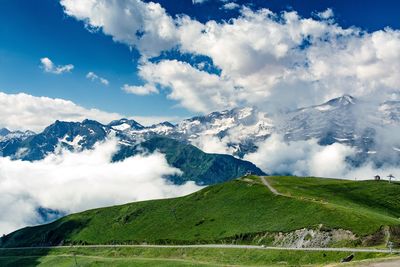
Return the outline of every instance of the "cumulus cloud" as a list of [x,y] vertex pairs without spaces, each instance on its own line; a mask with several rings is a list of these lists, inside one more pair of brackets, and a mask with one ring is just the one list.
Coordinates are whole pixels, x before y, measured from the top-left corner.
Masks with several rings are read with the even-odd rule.
[[209,135],[202,135],[197,138],[192,140],[191,144],[199,148],[205,152],[208,153],[230,154],[233,154],[233,149],[228,147],[228,140],[226,139],[221,139],[215,136]]
[[[139,73],[145,80],[149,80],[155,83],[159,84],[165,88],[173,88],[171,92],[168,96],[171,99],[179,101],[183,107],[198,112],[206,112],[210,110],[209,104],[212,103],[214,110],[217,106],[220,108],[229,105],[233,105],[235,100],[235,96],[230,94],[233,84],[219,76],[218,75],[198,70],[187,63],[176,60],[163,60],[157,63],[152,63],[148,62],[140,67]],[[219,90],[216,92],[216,87]]]
[[0,105],[2,108],[0,115],[0,128],[4,127],[13,130],[30,130],[38,132],[42,130],[47,126],[57,120],[68,121],[82,121],[85,119],[93,119],[105,124],[108,124],[110,121],[122,118],[131,118],[138,121],[143,125],[150,125],[164,121],[177,122],[181,120],[181,117],[173,116],[128,116],[117,113],[111,113],[92,108],[92,109],[85,108],[65,99],[45,97],[38,97],[22,93],[16,94],[7,94],[0,91]]
[[162,51],[176,46],[176,28],[174,20],[167,14],[165,10],[160,4],[152,2],[145,3],[139,0],[123,0],[119,1],[97,0],[93,1],[67,0],[61,0],[60,3],[64,7],[65,13],[78,19],[84,21],[87,27],[92,30],[100,29],[106,34],[112,36],[115,41],[127,44],[138,48],[144,57],[156,56]]
[[244,159],[249,160],[270,173],[282,174],[283,173],[301,176],[311,175],[325,177],[341,177],[346,171],[346,167],[345,158],[353,154],[353,149],[344,145],[336,143],[329,146],[319,146],[317,140],[313,140],[290,142],[285,142],[281,136],[274,135],[265,141],[260,143],[257,152],[246,155]]
[[240,7],[240,5],[236,3],[232,2],[230,2],[225,4],[221,7],[224,9],[228,10],[232,10]]
[[334,13],[332,9],[330,8],[326,9],[325,11],[317,13],[317,16],[321,18],[322,19],[329,19],[333,17],[334,17]]
[[135,86],[126,84],[125,83],[121,89],[127,93],[131,94],[140,95],[148,95],[154,93],[158,93],[158,89],[153,85],[149,84],[146,84],[142,86]]
[[290,174],[300,176],[312,176],[336,178],[355,179],[361,180],[368,179],[372,179],[374,175],[379,174],[384,178],[391,173],[395,174],[400,172],[399,168],[387,165],[376,167],[372,162],[368,162],[361,166],[354,167],[347,161],[348,157],[354,156],[357,152],[355,148],[342,144],[336,143],[326,146],[322,146],[318,144],[317,140],[313,139],[305,141],[296,141],[288,142],[284,141],[282,136],[273,134],[270,138],[258,144],[259,148],[256,152],[246,155],[244,159],[252,162],[265,171],[272,174]]
[[68,121],[81,121],[85,119],[93,119],[107,125],[110,121],[122,118],[131,118],[136,120],[143,125],[150,125],[166,121],[176,122],[181,121],[182,117],[172,116],[128,116],[117,113],[111,113],[92,108],[90,109],[80,106],[71,101],[57,98],[42,97],[38,97],[23,93],[15,94],[7,94],[0,91],[0,105],[2,108],[0,115],[0,128],[4,127],[13,130],[32,130],[38,132],[57,120]]
[[108,80],[104,78],[99,76],[93,72],[88,72],[86,76],[86,78],[91,80],[92,81],[97,81],[97,80],[104,85],[109,85],[109,81]]
[[107,123],[113,120],[125,117],[117,113],[110,113],[95,109],[88,109],[80,106],[70,101],[62,99],[45,97],[37,97],[23,93],[15,94],[8,94],[0,92],[0,106],[2,107],[2,111],[0,114],[0,126],[15,130],[27,130],[40,131],[47,126],[56,120],[73,121],[81,121],[88,118],[96,120],[103,123]]
[[39,207],[60,211],[64,213],[80,212],[87,209],[136,201],[181,196],[195,191],[201,188],[192,182],[181,185],[174,185],[166,181],[163,176],[167,175],[180,174],[179,170],[169,166],[163,154],[156,153],[149,155],[140,155],[128,158],[121,162],[110,163],[112,156],[117,150],[117,140],[111,139],[103,143],[96,145],[94,149],[77,152],[62,151],[58,154],[52,154],[40,161],[32,162],[0,158],[0,234],[7,233],[21,227],[34,224],[41,223],[41,219],[37,211]]
[[48,57],[45,57],[40,59],[41,63],[41,66],[45,72],[56,74],[60,74],[73,71],[74,65],[70,64],[64,65],[60,65],[56,66]]
[[[334,22],[332,8],[320,13],[313,18],[303,18],[293,11],[277,14],[267,9],[253,10],[243,7],[239,16],[228,21],[210,21],[203,23],[184,15],[173,18],[158,4],[135,1],[115,1],[95,0],[83,4],[76,0],[61,0],[67,14],[85,22],[90,27],[101,28],[104,33],[112,36],[115,40],[137,48],[142,56],[141,76],[147,82],[169,90],[169,97],[180,102],[185,108],[198,112],[206,112],[244,105],[254,105],[260,107],[298,107],[321,103],[333,97],[347,93],[357,97],[386,97],[394,91],[399,91],[400,52],[400,31],[388,28],[372,32],[366,32],[354,27],[344,28]],[[220,73],[210,73],[179,60],[163,60],[157,63],[147,59],[162,55],[162,51],[168,51],[175,48],[182,53],[209,57]],[[163,79],[155,72],[159,68],[169,79]]]

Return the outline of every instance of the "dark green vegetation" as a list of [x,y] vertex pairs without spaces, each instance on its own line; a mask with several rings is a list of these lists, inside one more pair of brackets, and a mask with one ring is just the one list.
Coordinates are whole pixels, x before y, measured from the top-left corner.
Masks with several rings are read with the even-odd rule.
[[[79,266],[172,266],[278,266],[286,265],[295,266],[305,265],[309,266],[340,262],[340,260],[350,254],[347,252],[321,252],[299,251],[287,251],[244,249],[234,249],[186,248],[58,248],[49,250],[45,249],[15,250],[8,251],[0,250],[0,266],[75,266],[75,262]],[[388,255],[376,253],[355,253],[354,260],[359,261],[360,260],[381,257],[387,257]]]
[[212,154],[206,153],[194,146],[173,139],[162,137],[154,137],[134,147],[130,146],[125,146],[114,156],[114,160],[120,160],[142,152],[144,149],[151,153],[157,150],[165,155],[169,164],[179,169],[183,172],[183,176],[173,176],[168,178],[177,184],[181,184],[187,181],[194,181],[198,184],[205,185],[219,183],[243,176],[248,172],[257,175],[263,175],[263,172],[251,162],[241,160],[229,155],[217,154]]
[[166,244],[215,243],[225,242],[232,243],[272,244],[271,234],[278,232],[290,232],[301,228],[330,230],[335,229],[349,230],[360,238],[365,238],[371,241],[351,244],[367,246],[384,244],[389,232],[391,240],[398,243],[400,219],[398,219],[400,211],[400,185],[372,181],[358,182],[328,179],[285,177],[271,177],[267,178],[279,191],[287,195],[282,196],[271,193],[258,177],[252,176],[208,187],[200,191],[184,197],[169,199],[140,202],[92,210],[67,216],[47,225],[24,228],[2,238],[2,246],[7,247],[70,244],[138,244],[145,243]]

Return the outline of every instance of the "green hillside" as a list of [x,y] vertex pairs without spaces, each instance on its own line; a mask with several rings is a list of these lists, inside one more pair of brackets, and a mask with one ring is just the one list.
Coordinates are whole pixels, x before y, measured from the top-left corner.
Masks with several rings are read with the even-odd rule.
[[167,178],[174,183],[181,184],[189,181],[193,181],[201,185],[209,185],[224,182],[244,175],[249,172],[255,175],[264,175],[266,174],[251,162],[238,159],[230,155],[206,153],[192,145],[168,138],[162,137],[154,137],[135,146],[122,146],[119,152],[114,156],[113,160],[117,161],[143,152],[144,149],[150,152],[159,151],[165,155],[168,164],[179,169],[184,173],[180,176],[171,176]]
[[355,237],[350,245],[382,245],[389,238],[397,243],[399,235],[400,213],[400,184],[370,181],[357,182],[329,179],[286,177],[267,177],[268,181],[283,195],[274,195],[262,182],[260,177],[251,176],[208,187],[198,192],[179,198],[139,202],[87,211],[67,216],[47,225],[24,228],[2,238],[1,245],[5,247],[68,244],[114,244],[155,243],[160,244],[171,243],[176,244],[225,242],[267,244],[272,244],[278,232],[287,233],[303,228],[312,229],[328,233],[335,229],[349,230]]

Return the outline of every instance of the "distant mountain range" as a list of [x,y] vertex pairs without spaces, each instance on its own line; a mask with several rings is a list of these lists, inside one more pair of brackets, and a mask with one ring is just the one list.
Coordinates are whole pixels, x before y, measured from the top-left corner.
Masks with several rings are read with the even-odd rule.
[[[164,154],[169,164],[181,170],[184,175],[165,177],[177,184],[181,184],[187,181],[194,181],[199,185],[205,185],[218,183],[239,177],[249,173],[261,175],[265,173],[251,163],[234,157],[230,155],[210,154],[204,152],[190,144],[162,136],[150,135],[145,139],[138,136],[132,136],[123,132],[128,128],[143,129],[145,128],[133,120],[121,119],[122,120],[112,122],[108,125],[104,125],[96,121],[88,120],[81,122],[65,122],[57,121],[38,134],[31,133],[24,135],[18,135],[14,133],[15,138],[6,138],[0,142],[0,151],[2,155],[15,159],[31,161],[41,160],[51,153],[54,153],[59,147],[75,151],[79,151],[93,148],[97,142],[106,140],[109,136],[115,135],[119,140],[120,149],[113,157],[113,161],[119,161],[131,156],[141,153],[151,153],[157,150]],[[12,133],[7,133],[7,137]],[[3,130],[5,134],[7,130]]]
[[124,127],[123,134],[127,136],[144,137],[159,135],[176,139],[196,145],[203,138],[208,137],[217,138],[229,147],[233,154],[241,159],[245,154],[257,151],[258,143],[267,139],[273,134],[282,135],[286,141],[295,141],[316,139],[320,145],[329,145],[335,143],[345,144],[356,148],[357,154],[354,158],[350,159],[355,165],[359,165],[370,159],[379,166],[384,162],[399,164],[400,138],[389,140],[386,133],[400,129],[400,101],[387,101],[378,105],[374,105],[360,101],[348,94],[319,105],[297,109],[277,114],[268,114],[253,107],[239,108],[218,112],[214,112],[204,116],[199,116],[184,120],[176,125],[166,122],[148,127]]
[[[57,121],[38,134],[29,131],[25,132],[11,132],[6,129],[0,130],[0,154],[16,159],[29,160],[40,160],[60,146],[72,150],[91,149],[96,142],[104,140],[110,135],[115,135],[119,138],[122,149],[126,153],[126,146],[131,149],[146,140],[147,146],[154,137],[164,137],[162,144],[164,145],[169,142],[180,146],[195,145],[203,138],[215,138],[223,141],[237,158],[242,158],[245,154],[257,151],[258,143],[267,139],[273,134],[281,134],[286,141],[294,141],[316,139],[320,145],[329,145],[335,143],[340,143],[357,148],[357,155],[349,160],[355,165],[359,165],[370,159],[378,166],[385,162],[400,164],[400,137],[390,141],[384,133],[395,130],[400,128],[400,101],[388,101],[378,105],[371,105],[358,100],[348,95],[337,98],[333,99],[323,104],[270,115],[255,108],[249,107],[211,113],[204,116],[199,116],[184,120],[177,124],[165,122],[146,127],[133,120],[125,119],[113,121],[107,125],[91,120],[85,120],[81,122],[65,122]],[[155,143],[160,145],[159,139],[155,139]],[[257,171],[253,167],[248,171]],[[168,149],[174,150],[169,144]],[[131,150],[128,154],[135,154]]]

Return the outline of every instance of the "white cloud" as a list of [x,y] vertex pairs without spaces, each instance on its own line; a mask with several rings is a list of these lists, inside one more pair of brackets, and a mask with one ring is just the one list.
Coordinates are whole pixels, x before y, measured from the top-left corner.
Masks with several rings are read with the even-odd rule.
[[113,139],[98,145],[92,150],[88,150],[76,153],[65,151],[61,154],[51,155],[40,161],[33,162],[23,161],[13,161],[8,158],[0,158],[0,234],[7,233],[15,229],[40,222],[36,209],[42,207],[68,213],[77,212],[93,208],[125,203],[134,201],[181,196],[195,191],[201,188],[192,182],[181,185],[174,185],[161,178],[165,175],[179,174],[180,170],[170,167],[162,154],[156,153],[144,156],[140,155],[129,158],[121,162],[110,163],[112,156],[117,151],[117,141]]
[[331,8],[327,8],[325,11],[317,13],[318,17],[320,17],[322,19],[329,19],[333,17],[334,17],[334,13],[332,9]]
[[74,67],[72,64],[62,65],[55,66],[54,64],[49,58],[45,57],[40,59],[42,65],[41,66],[45,72],[56,74],[60,74],[72,71]]
[[[249,105],[263,106],[267,101],[280,100],[283,95],[289,95],[288,91],[298,91],[302,90],[298,85],[303,82],[303,76],[307,69],[306,49],[299,48],[306,39],[315,44],[334,37],[338,34],[345,36],[352,34],[352,31],[342,29],[327,22],[301,18],[294,12],[286,12],[281,15],[277,15],[265,9],[254,12],[247,8],[243,8],[241,16],[228,22],[217,23],[211,20],[205,24],[201,24],[188,18],[182,18],[180,25],[180,34],[181,50],[188,53],[202,54],[210,57],[216,66],[222,70],[220,78],[232,82],[231,90],[227,92],[235,101],[233,107],[242,101]],[[310,99],[307,94],[315,91],[314,81],[309,81],[309,90],[301,93],[307,96],[302,99],[295,98],[301,104]],[[213,94],[220,94],[225,97],[220,88],[224,86],[215,87]],[[215,109],[217,105],[208,100],[207,106]],[[232,88],[240,88],[239,94]]]
[[227,139],[221,139],[215,136],[209,135],[202,135],[197,138],[192,140],[191,144],[197,147],[203,151],[207,153],[231,154],[233,154],[233,149],[229,148],[228,145]]
[[165,121],[177,122],[183,118],[172,116],[128,116],[117,113],[111,113],[92,108],[90,109],[80,106],[71,101],[57,98],[42,97],[38,97],[23,93],[15,94],[7,94],[0,91],[0,105],[2,108],[0,115],[0,128],[4,127],[13,130],[32,130],[38,132],[57,120],[68,121],[82,121],[85,119],[93,119],[107,125],[110,121],[122,118],[131,118],[137,120],[144,125],[150,125]]
[[[313,175],[317,176],[334,177],[334,173],[332,173],[331,166],[335,168],[332,169],[343,175],[343,159],[352,152],[343,150],[343,145],[337,144],[325,147],[319,146],[316,140],[301,141],[286,143],[280,135],[274,135],[265,141],[259,144],[258,150],[254,153],[249,154],[245,156],[245,159],[254,163],[268,173],[286,173],[301,176]],[[328,165],[328,169],[324,168]],[[320,154],[323,157],[319,158]]]
[[92,80],[90,81],[95,81],[97,80],[104,85],[109,85],[109,81],[108,80],[104,78],[99,76],[93,72],[88,72],[86,76],[86,78]]
[[396,177],[396,174],[400,174],[400,169],[392,166],[385,165],[378,168],[374,167],[373,164],[368,162],[364,165],[357,167],[352,166],[346,161],[347,157],[355,155],[356,149],[342,144],[336,143],[326,146],[319,145],[316,140],[300,141],[285,142],[281,136],[277,135],[273,135],[268,139],[258,144],[259,148],[256,152],[246,155],[244,159],[252,162],[265,171],[269,173],[290,174],[301,176],[311,176],[335,178],[353,179],[357,178],[359,180],[372,179],[374,175],[379,174],[385,179],[388,174],[393,173]]
[[[344,29],[329,20],[318,20],[302,18],[295,12],[286,12],[281,15],[275,14],[268,10],[253,11],[244,8],[240,17],[227,22],[217,23],[209,20],[205,25],[187,18],[181,18],[179,30],[181,48],[183,52],[209,56],[221,71],[220,79],[232,83],[231,90],[226,91],[225,83],[216,84],[203,103],[211,110],[220,109],[219,104],[213,101],[216,97],[220,99],[228,97],[232,100],[227,107],[234,107],[244,101],[246,105],[255,105],[261,108],[267,104],[273,103],[280,107],[298,107],[320,103],[335,96],[346,93],[359,97],[373,98],[377,95],[386,95],[393,90],[400,90],[399,86],[400,56],[400,31],[388,29],[367,33],[354,28]],[[196,87],[191,87],[194,94],[200,94]],[[238,93],[236,88],[240,88]]]
[[60,2],[64,8],[65,13],[85,22],[87,26],[92,29],[101,29],[106,34],[112,36],[115,41],[124,43],[138,48],[144,57],[155,56],[161,51],[176,46],[176,32],[174,20],[167,14],[165,10],[160,4],[152,2],[146,3],[139,0],[122,0],[118,1],[98,0],[91,1],[71,0],[61,0]]
[[2,111],[0,114],[0,126],[15,130],[27,130],[40,131],[47,126],[56,120],[73,121],[81,121],[85,119],[93,119],[103,123],[107,123],[113,120],[121,118],[126,116],[116,113],[110,113],[95,109],[88,109],[80,106],[70,101],[62,99],[45,97],[38,97],[22,93],[16,94],[8,94],[0,92],[0,106],[2,107]]
[[222,109],[225,107],[234,105],[236,100],[236,96],[230,94],[234,89],[233,84],[217,75],[199,70],[186,63],[175,60],[163,60],[157,63],[153,63],[147,62],[140,67],[139,73],[144,79],[160,85],[165,88],[173,88],[167,97],[179,101],[183,107],[199,112],[206,112],[212,109]]
[[[61,0],[66,12],[93,27],[102,28],[103,32],[112,36],[115,40],[137,48],[143,57],[141,62],[142,76],[147,83],[167,87],[170,92],[169,97],[180,102],[182,106],[194,111],[205,112],[244,105],[253,105],[261,108],[274,106],[292,108],[320,103],[328,99],[345,93],[360,97],[383,97],[399,89],[400,75],[400,31],[389,28],[369,33],[353,27],[344,28],[334,22],[332,9],[321,12],[314,18],[303,18],[293,11],[276,14],[267,9],[253,10],[246,8],[241,8],[241,15],[228,21],[202,23],[184,15],[176,18],[170,17],[159,4],[145,3],[138,0],[113,1],[95,0],[83,4],[76,0]],[[176,47],[183,53],[208,56],[217,68],[221,70],[221,75],[211,74],[193,67],[186,63],[174,60],[167,60],[157,63],[151,63],[146,59]],[[143,70],[161,68],[171,80],[162,79],[156,72],[150,75]],[[172,73],[167,69],[177,71]]]
[[230,2],[225,4],[221,7],[224,9],[228,10],[232,10],[240,7],[240,5],[236,3],[232,2]]
[[142,86],[135,86],[126,84],[125,83],[121,89],[127,93],[138,95],[148,95],[154,93],[158,93],[158,89],[153,85],[149,84],[146,84]]

